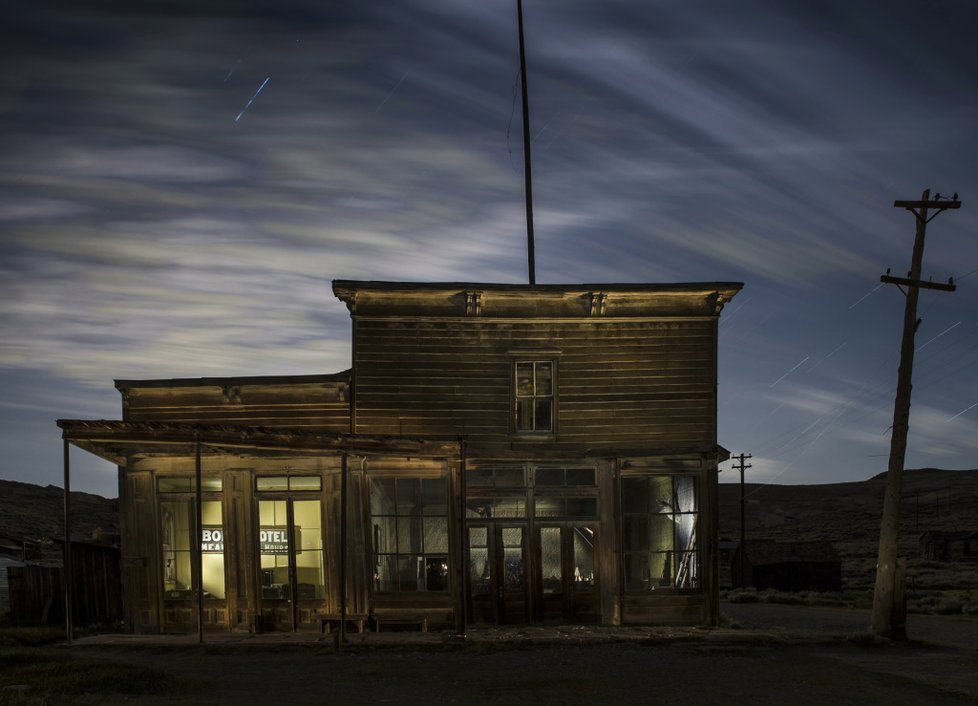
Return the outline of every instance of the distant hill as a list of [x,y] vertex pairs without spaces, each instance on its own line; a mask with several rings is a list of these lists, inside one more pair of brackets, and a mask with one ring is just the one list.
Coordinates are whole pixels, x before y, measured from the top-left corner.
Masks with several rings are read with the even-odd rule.
[[[0,480],[0,535],[18,539],[47,543],[56,538],[64,538],[63,489],[52,485],[44,487],[32,484],[13,481]],[[118,500],[81,492],[71,492],[72,540],[91,541],[96,528],[110,534],[119,532]]]
[[[861,482],[798,486],[745,483],[747,538],[783,541],[825,540],[833,543],[843,562],[843,586],[847,591],[869,589],[874,583],[883,498],[886,479],[885,473]],[[961,588],[973,587],[976,572],[967,568],[953,575],[934,569],[933,563],[920,560],[919,538],[923,532],[931,530],[978,530],[978,470],[955,471],[921,469],[904,471],[898,555],[908,557],[908,576],[916,585],[932,583],[962,583]],[[723,483],[719,487],[721,539],[738,541],[740,536],[740,484]],[[958,588],[957,584],[936,586],[932,588]]]

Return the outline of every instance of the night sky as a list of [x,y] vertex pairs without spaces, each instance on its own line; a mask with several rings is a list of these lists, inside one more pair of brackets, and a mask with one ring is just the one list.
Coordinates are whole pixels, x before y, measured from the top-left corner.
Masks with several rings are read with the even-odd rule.
[[[59,418],[121,418],[114,379],[328,373],[349,367],[349,313],[329,290],[332,279],[525,283],[527,279],[515,0],[427,0],[254,3],[211,0],[13,3],[0,25],[0,423],[0,477],[44,484],[62,482]],[[863,480],[886,469],[904,295],[878,278],[888,267],[901,276],[909,269],[915,219],[892,201],[918,198],[924,188],[961,197],[962,209],[941,214],[929,227],[923,276],[959,282],[957,293],[922,292],[907,467],[978,468],[978,49],[978,2],[886,0],[792,1],[525,0],[538,283],[741,281],[747,286],[724,311],[720,326],[719,443],[754,456],[748,478],[786,484]],[[116,495],[115,468],[73,449],[73,488]]]

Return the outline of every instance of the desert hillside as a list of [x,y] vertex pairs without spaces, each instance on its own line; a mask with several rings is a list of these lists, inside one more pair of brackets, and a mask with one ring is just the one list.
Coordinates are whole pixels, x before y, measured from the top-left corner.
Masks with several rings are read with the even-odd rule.
[[[873,584],[885,483],[885,473],[861,482],[801,486],[745,484],[747,537],[780,541],[825,540],[832,542],[842,560],[844,590],[848,592],[870,590]],[[908,558],[908,580],[918,589],[969,589],[978,586],[978,565],[954,566],[920,559],[919,537],[924,532],[934,530],[951,531],[978,530],[978,470],[952,471],[922,469],[906,471],[904,475],[899,547],[900,555]],[[720,485],[720,534],[723,539],[740,540],[740,484]]]
[[[64,536],[63,517],[63,489],[52,485],[44,487],[15,481],[0,480],[0,535],[17,539],[43,542]],[[108,533],[119,533],[118,500],[80,492],[71,492],[72,521],[72,539],[90,541],[96,528]]]

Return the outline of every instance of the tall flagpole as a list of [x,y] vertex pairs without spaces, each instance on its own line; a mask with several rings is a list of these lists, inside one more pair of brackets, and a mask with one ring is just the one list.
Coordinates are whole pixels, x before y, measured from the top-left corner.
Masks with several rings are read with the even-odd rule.
[[523,129],[525,189],[527,232],[527,241],[529,284],[536,285],[535,268],[534,243],[532,203],[532,190],[528,101],[527,78],[525,55],[522,4],[522,0],[517,0],[521,82]]

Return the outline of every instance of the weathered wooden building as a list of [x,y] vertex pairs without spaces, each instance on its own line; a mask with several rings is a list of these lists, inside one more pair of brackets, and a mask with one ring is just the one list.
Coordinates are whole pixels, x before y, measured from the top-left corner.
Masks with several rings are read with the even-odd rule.
[[771,589],[790,592],[805,591],[823,591],[842,592],[841,560],[832,543],[824,541],[784,542],[753,540],[747,542],[743,557],[743,576],[741,572],[741,545],[734,552],[729,566],[734,588],[753,587],[760,590]]
[[124,590],[128,623],[135,632],[184,631],[205,627],[244,630],[317,629],[343,616],[363,622],[409,621],[425,626],[550,621],[620,623],[714,623],[717,618],[717,463],[727,457],[716,437],[717,329],[721,309],[742,287],[737,283],[638,285],[522,285],[335,281],[333,290],[352,312],[352,370],[332,375],[116,381],[123,398],[122,421],[60,420],[65,439],[119,465]]
[[931,531],[925,532],[920,536],[921,557],[925,559],[949,562],[978,562],[978,531]]

